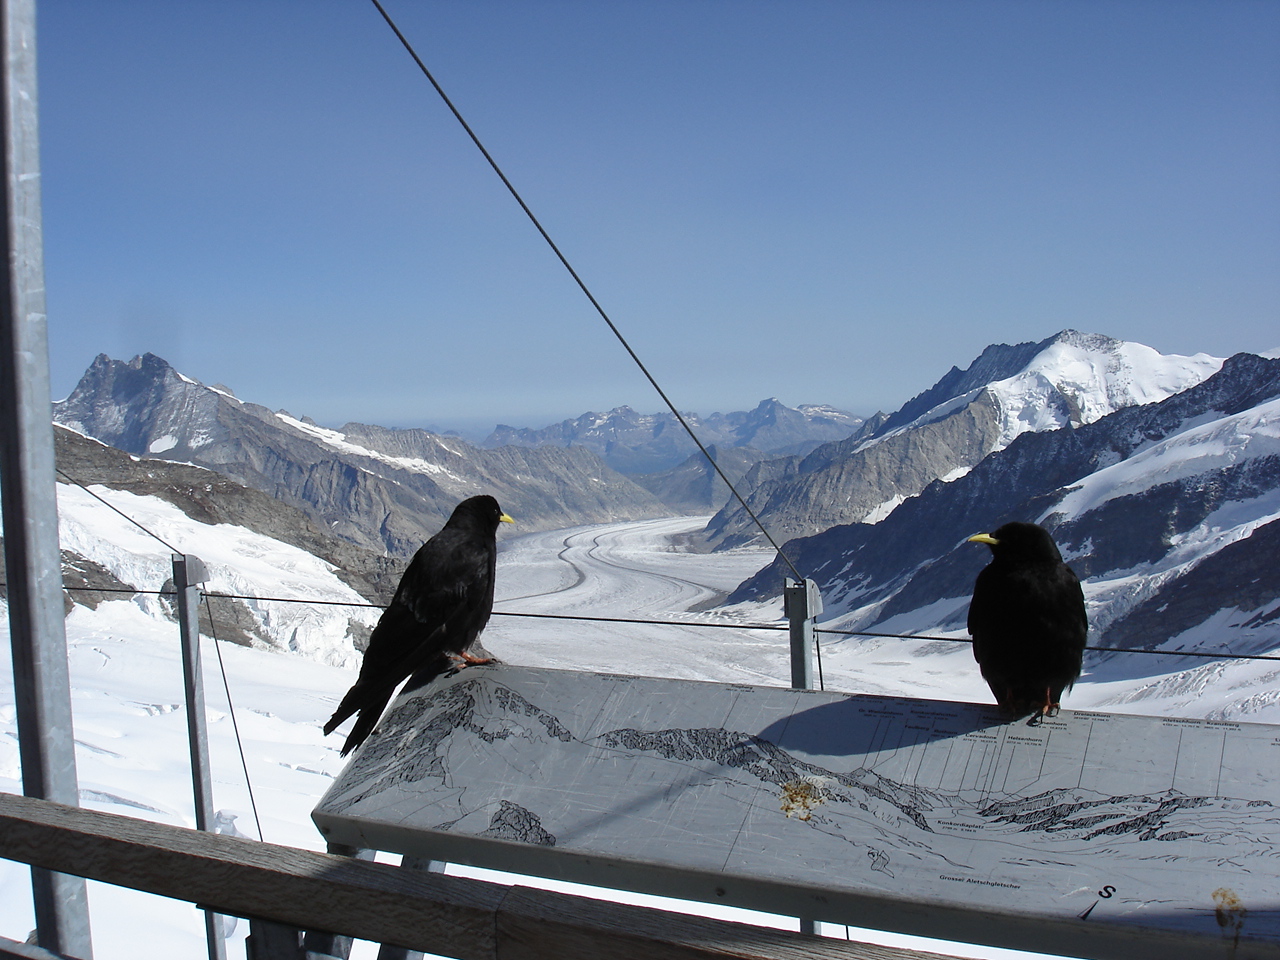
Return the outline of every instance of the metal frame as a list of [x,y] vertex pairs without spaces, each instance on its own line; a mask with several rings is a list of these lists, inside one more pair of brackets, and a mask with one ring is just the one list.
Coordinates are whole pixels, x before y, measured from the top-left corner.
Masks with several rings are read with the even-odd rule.
[[[73,805],[78,799],[64,620],[44,289],[36,87],[34,0],[0,0],[0,24],[5,54],[3,78],[4,182],[5,293],[0,321],[0,460],[11,641],[24,793]],[[93,957],[84,880],[33,868],[32,881],[38,935],[41,947],[88,960]]]

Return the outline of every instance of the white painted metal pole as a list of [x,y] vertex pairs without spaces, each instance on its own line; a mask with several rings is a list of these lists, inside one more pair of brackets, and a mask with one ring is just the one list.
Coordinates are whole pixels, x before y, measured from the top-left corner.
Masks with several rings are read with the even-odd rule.
[[[821,598],[816,583],[809,579],[798,581],[788,578],[784,585],[784,612],[790,623],[791,686],[795,689],[809,690],[814,689],[813,675],[814,619],[822,610]],[[812,919],[801,917],[799,921],[800,933],[817,935],[817,923]]]
[[[182,648],[184,681],[196,823],[199,830],[214,831],[214,814],[207,731],[207,723],[199,644],[199,606],[201,599],[200,585],[209,578],[203,562],[193,555],[172,554],[173,579],[175,584]],[[205,911],[206,935],[210,960],[225,960],[226,956],[221,917],[210,911]]]
[[[26,795],[76,806],[78,799],[61,578],[43,268],[36,85],[34,0],[0,0],[0,29],[5,57],[1,106],[3,128],[5,287],[0,316],[0,496],[3,506],[6,575],[23,788]],[[32,869],[32,882],[39,945],[44,949],[88,960],[93,955],[85,883],[81,878]]]

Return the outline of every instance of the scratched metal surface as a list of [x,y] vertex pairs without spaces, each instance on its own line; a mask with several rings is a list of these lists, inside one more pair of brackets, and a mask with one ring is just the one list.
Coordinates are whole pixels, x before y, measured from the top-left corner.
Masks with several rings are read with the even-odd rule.
[[1144,937],[1152,956],[1169,955],[1152,931],[1175,933],[1200,946],[1179,956],[1280,956],[1280,727],[1066,711],[1034,728],[981,705],[495,666],[469,669],[398,699],[376,735],[361,747],[312,815],[329,840],[502,869],[805,915],[820,919],[1055,952],[1068,942],[1083,956],[1139,956],[1124,937]]

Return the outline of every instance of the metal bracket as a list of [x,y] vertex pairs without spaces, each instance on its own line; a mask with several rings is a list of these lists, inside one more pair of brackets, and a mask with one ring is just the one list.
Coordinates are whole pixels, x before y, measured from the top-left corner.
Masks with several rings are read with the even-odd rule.
[[813,667],[814,619],[823,609],[821,596],[816,583],[810,579],[798,581],[787,578],[784,587],[784,612],[790,624],[791,684],[794,689],[813,689]]

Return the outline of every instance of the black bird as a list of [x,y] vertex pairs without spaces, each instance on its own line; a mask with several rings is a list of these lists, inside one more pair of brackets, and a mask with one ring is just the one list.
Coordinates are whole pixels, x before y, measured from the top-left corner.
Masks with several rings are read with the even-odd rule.
[[1032,713],[1031,724],[1058,713],[1062,692],[1069,689],[1080,675],[1088,625],[1083,593],[1077,575],[1064,562],[1050,534],[1038,524],[1011,521],[991,533],[972,536],[967,541],[989,544],[994,557],[977,577],[968,616],[968,630],[973,638],[973,652],[983,675],[1001,708],[1020,716]]
[[393,599],[372,632],[357,679],[323,729],[326,736],[353,713],[360,713],[340,753],[344,756],[364,741],[372,730],[397,686],[408,677],[414,687],[423,685],[455,664],[455,656],[463,665],[490,662],[467,653],[488,622],[493,606],[496,554],[496,532],[500,522],[512,522],[492,496],[480,495],[460,502],[443,528],[417,551],[404,574]]

